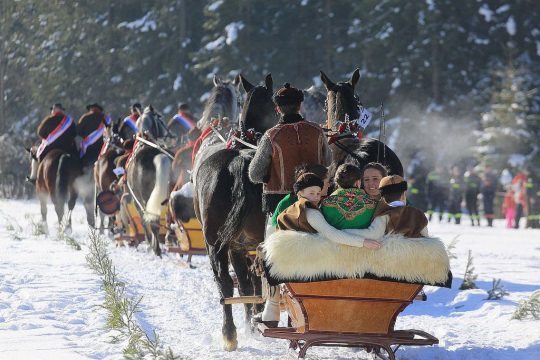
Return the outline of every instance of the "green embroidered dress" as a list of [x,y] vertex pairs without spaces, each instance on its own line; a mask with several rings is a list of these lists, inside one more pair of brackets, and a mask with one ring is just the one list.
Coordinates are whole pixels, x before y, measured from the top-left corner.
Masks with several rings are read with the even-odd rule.
[[338,229],[364,229],[369,227],[374,212],[379,200],[373,199],[361,189],[354,188],[348,189],[339,189],[334,192],[322,202],[321,207],[322,212],[328,223]]

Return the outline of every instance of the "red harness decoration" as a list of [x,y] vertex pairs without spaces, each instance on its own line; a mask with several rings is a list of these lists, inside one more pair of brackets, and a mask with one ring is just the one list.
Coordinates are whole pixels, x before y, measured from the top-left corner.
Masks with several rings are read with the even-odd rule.
[[335,135],[330,137],[329,136],[328,143],[331,144],[340,139],[339,135],[347,133],[351,133],[351,135],[355,135],[357,139],[361,139],[363,138],[363,134],[361,133],[360,126],[359,126],[357,121],[354,121],[350,122],[338,122],[338,126],[337,133],[332,135]]

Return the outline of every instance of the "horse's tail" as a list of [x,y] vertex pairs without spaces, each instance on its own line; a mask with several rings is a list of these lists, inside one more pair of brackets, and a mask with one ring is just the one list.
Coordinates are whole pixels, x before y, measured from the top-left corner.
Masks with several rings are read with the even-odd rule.
[[155,185],[146,204],[144,219],[146,222],[150,222],[159,220],[162,210],[162,202],[168,197],[168,187],[171,169],[171,160],[166,154],[159,154],[154,157],[153,161],[155,168]]
[[218,233],[220,247],[218,253],[231,241],[235,239],[244,226],[245,220],[251,209],[251,200],[249,188],[245,187],[252,184],[248,176],[248,168],[249,162],[247,157],[241,156],[237,156],[228,166],[233,181],[233,185],[231,191],[232,206],[225,222]]
[[66,153],[65,153],[60,156],[56,179],[56,185],[58,200],[59,204],[64,204],[67,202],[69,181],[69,172],[71,160],[71,155]]

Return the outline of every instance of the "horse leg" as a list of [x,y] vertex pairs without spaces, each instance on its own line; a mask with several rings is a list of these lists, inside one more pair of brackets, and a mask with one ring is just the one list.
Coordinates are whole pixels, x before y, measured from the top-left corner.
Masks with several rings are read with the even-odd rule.
[[[246,252],[244,251],[232,250],[231,248],[230,255],[230,260],[235,272],[237,279],[238,287],[238,291],[240,296],[250,296],[254,295],[254,289],[253,285],[251,281],[251,275],[249,270],[247,261]],[[246,324],[249,324],[253,313],[253,304],[246,303],[245,306]]]
[[101,235],[105,234],[104,233],[105,224],[104,226],[105,220],[105,214],[98,210],[99,212],[99,223],[100,221],[99,230],[99,234]]
[[[210,259],[215,280],[217,284],[222,299],[232,297],[234,293],[234,283],[229,273],[228,266],[228,247],[224,247],[219,253],[216,253],[217,249],[213,246],[207,244],[207,249]],[[232,311],[232,305],[223,305],[223,316],[222,333],[224,345],[223,346],[224,350],[229,351],[235,351],[238,346],[236,327],[235,328]]]
[[39,191],[38,196],[40,203],[40,207],[42,219],[42,223],[44,226],[46,234],[47,232],[48,234],[47,215],[47,199],[48,195],[44,192],[40,192]]
[[72,212],[75,206],[78,195],[76,191],[72,188],[69,195],[68,206],[68,215],[67,222],[65,230],[71,232],[72,228],[72,220],[71,218]]
[[161,255],[161,251],[159,237],[159,233],[160,229],[159,227],[150,225],[151,229],[152,242],[151,243],[153,251],[156,256],[162,257]]
[[[145,239],[148,245],[153,249],[154,249],[153,244],[153,234],[152,230],[148,231],[148,227],[151,226],[149,222],[143,220],[144,218],[144,211],[140,209],[137,206],[137,210],[139,214],[139,219],[140,217],[143,226],[143,230],[145,235]],[[159,256],[162,254],[156,255]]]
[[64,209],[65,205],[63,199],[59,196],[57,195],[53,197],[51,195],[51,199],[53,202],[58,219],[58,224],[57,229],[59,233],[62,229],[62,225],[64,213]]

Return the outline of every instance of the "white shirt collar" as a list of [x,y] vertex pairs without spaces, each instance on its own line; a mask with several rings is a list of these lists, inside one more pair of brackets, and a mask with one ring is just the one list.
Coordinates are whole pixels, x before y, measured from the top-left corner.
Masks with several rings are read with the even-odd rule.
[[405,206],[405,203],[403,201],[397,200],[399,201],[394,201],[388,204],[389,206],[394,207],[398,207]]

